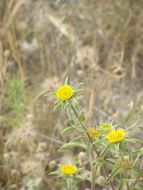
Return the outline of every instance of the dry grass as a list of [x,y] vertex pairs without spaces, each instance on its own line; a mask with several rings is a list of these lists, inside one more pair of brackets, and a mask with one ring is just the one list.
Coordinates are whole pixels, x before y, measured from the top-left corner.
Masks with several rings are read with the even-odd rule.
[[[1,171],[0,178],[0,190],[24,190],[30,184],[37,184],[37,189],[44,189],[48,185],[49,189],[55,190],[56,186],[47,173],[57,167],[61,159],[61,153],[57,153],[57,149],[65,139],[59,134],[66,124],[62,121],[63,116],[58,113],[54,113],[52,108],[53,100],[47,98],[42,96],[44,92],[53,90],[56,83],[60,82],[68,75],[72,83],[79,82],[85,83],[84,88],[84,99],[82,103],[87,111],[87,121],[88,125],[92,125],[101,119],[115,119],[124,127],[131,126],[134,130],[134,126],[140,126],[142,121],[142,116],[143,110],[142,106],[143,65],[142,61],[143,57],[143,0],[122,0],[118,1],[112,0],[89,1],[83,0],[56,1],[0,0],[0,114],[0,167]],[[22,95],[18,96],[11,94],[12,98],[8,95],[7,85],[12,80],[15,75],[17,82],[22,81],[23,88]],[[11,82],[11,91],[17,93],[15,83]],[[24,107],[13,107],[14,102],[22,106],[24,101]],[[39,150],[40,143],[44,143],[45,148]],[[5,104],[9,99],[12,106]],[[138,128],[132,132],[138,134]],[[18,114],[17,110],[20,110],[22,117]],[[12,120],[13,116],[17,119]]]

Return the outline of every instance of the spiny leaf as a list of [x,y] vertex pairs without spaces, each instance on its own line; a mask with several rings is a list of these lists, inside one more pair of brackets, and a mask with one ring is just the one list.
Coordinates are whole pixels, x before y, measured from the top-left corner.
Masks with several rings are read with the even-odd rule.
[[71,142],[67,143],[61,146],[60,150],[67,150],[71,148],[79,147],[85,149],[86,149],[86,146],[80,143],[74,142]]
[[84,112],[82,112],[79,117],[79,122],[82,123],[85,121],[85,117]]
[[102,151],[101,156],[103,159],[104,157],[108,151],[108,149],[109,149],[111,144],[109,143],[106,148]]
[[97,158],[93,163],[93,165],[97,164],[101,166],[102,165],[104,164],[104,160],[101,158]]
[[66,134],[74,132],[76,129],[75,127],[71,126],[70,127],[66,127],[62,132],[61,135],[62,133],[62,135],[66,133]]
[[124,183],[124,177],[123,173],[120,173],[120,178],[118,188],[118,190],[122,190]]
[[139,138],[133,137],[129,137],[125,139],[129,142],[135,143],[139,143],[143,144],[143,140]]
[[64,83],[64,84],[68,84],[68,77],[66,77]]
[[54,172],[51,172],[47,175],[59,175],[59,171],[52,171]]
[[111,181],[113,178],[114,177],[119,173],[120,169],[120,167],[119,166],[115,167],[112,171],[112,172],[109,177],[108,176],[107,182]]
[[138,167],[134,165],[133,168],[133,170],[137,172],[142,178],[143,176],[143,171]]
[[53,96],[54,94],[54,92],[45,93],[43,92],[44,93],[40,95],[47,96]]
[[58,103],[54,106],[54,111],[55,111],[61,108],[62,106],[62,104],[60,102]]
[[73,88],[76,89],[77,89],[85,83],[78,83],[74,85]]

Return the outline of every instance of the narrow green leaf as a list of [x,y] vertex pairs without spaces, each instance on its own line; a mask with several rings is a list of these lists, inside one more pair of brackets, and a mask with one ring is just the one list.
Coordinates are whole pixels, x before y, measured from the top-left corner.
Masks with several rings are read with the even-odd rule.
[[133,168],[133,170],[137,172],[142,178],[143,176],[143,171],[138,167],[134,165]]
[[75,105],[78,105],[79,103],[77,99],[78,98],[73,97],[72,99],[72,103],[75,108]]
[[54,111],[59,110],[62,106],[62,104],[60,102],[58,103],[54,106]]
[[114,163],[109,162],[111,161],[105,160],[103,161],[104,163],[108,168],[112,168],[112,167]]
[[93,165],[97,164],[101,166],[102,165],[104,164],[104,160],[101,158],[96,159],[93,163]]
[[78,83],[73,86],[73,87],[75,90],[79,90],[79,88],[85,83]]
[[54,92],[44,93],[46,92],[44,92],[40,95],[47,96],[51,96],[55,95]]
[[85,141],[85,136],[81,135],[76,137],[73,139],[74,140],[70,142],[81,143],[84,139]]
[[65,79],[64,84],[68,84],[68,75]]
[[72,142],[68,143],[67,143],[61,146],[60,150],[67,150],[72,148],[79,147],[85,149],[86,149],[86,146],[80,143]]
[[139,138],[133,137],[128,137],[127,136],[126,141],[134,143],[139,143],[143,144],[143,140]]
[[73,132],[77,129],[76,128],[72,126],[68,127],[66,127],[62,132],[61,134],[63,135],[64,134],[72,133]]
[[67,121],[68,126],[70,126],[74,125],[75,122],[74,119],[70,118],[70,114],[69,116],[69,119]]
[[59,171],[52,171],[54,172],[51,172],[47,175],[59,175]]
[[85,117],[84,112],[82,112],[79,117],[79,122],[82,123],[85,121]]
[[122,173],[120,173],[120,180],[119,181],[118,190],[122,190],[123,189],[124,181],[124,174]]
[[107,153],[109,149],[111,144],[109,143],[103,151],[102,150],[101,157],[104,158]]
[[120,167],[118,165],[117,167],[113,169],[111,174],[110,175],[107,180],[107,182],[111,181],[119,172],[120,171]]

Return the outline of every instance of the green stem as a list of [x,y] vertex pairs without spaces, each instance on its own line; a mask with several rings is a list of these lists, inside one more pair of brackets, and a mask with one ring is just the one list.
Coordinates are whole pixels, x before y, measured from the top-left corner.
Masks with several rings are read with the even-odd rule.
[[[93,159],[92,149],[90,152],[90,156],[91,160],[90,158],[91,173],[91,190],[96,190],[95,187],[95,166],[94,166],[92,161],[94,158]],[[75,115],[77,120],[78,120],[78,114],[76,110],[72,104],[72,102],[70,105]],[[92,144],[92,140],[88,134],[89,133],[86,133],[89,138]],[[86,131],[86,127],[85,129],[84,125],[81,124],[81,125],[84,130],[85,131]]]
[[[79,115],[71,102],[69,103],[78,121],[79,118]],[[93,144],[93,140],[92,139],[86,131],[86,127],[82,124],[81,125],[82,127],[85,131],[89,140],[91,143],[92,144]],[[95,145],[93,145],[95,153],[96,153],[98,158],[100,158],[99,152],[97,151]],[[106,169],[104,165],[103,164],[103,169],[106,176],[107,178],[108,176],[108,174]],[[110,180],[109,184],[110,183],[112,190],[116,190],[115,189],[113,184]],[[94,182],[94,187],[95,185],[95,180]],[[93,185],[92,183],[91,186]],[[96,189],[91,189],[94,190]]]
[[[126,186],[127,190],[130,190],[130,187],[128,183],[128,178],[127,173],[125,168],[123,168],[124,172],[124,177],[126,184]],[[120,145],[119,147],[119,152],[121,156],[122,161],[125,162],[122,151],[120,151]]]
[[94,165],[92,163],[91,168],[91,173],[92,175],[91,178],[92,176],[91,181],[91,190],[95,190],[96,189],[95,186],[95,176],[96,178],[95,174],[96,170],[95,172],[96,169]]
[[127,180],[128,180],[127,174],[125,170],[124,174],[125,172],[125,178],[126,186],[127,190],[130,190],[130,187]]
[[67,180],[67,190],[72,190],[71,187],[72,186],[70,177],[68,177]]

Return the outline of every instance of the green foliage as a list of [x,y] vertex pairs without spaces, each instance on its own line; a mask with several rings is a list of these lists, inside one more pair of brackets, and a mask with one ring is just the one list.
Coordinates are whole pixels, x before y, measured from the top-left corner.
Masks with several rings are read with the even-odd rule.
[[[85,172],[90,172],[91,176],[90,183],[91,181],[91,190],[95,190],[94,189],[96,182],[101,175],[105,177],[107,185],[111,187],[112,190],[116,190],[115,186],[117,186],[117,190],[121,190],[125,185],[128,190],[134,189],[138,187],[135,183],[129,183],[129,181],[133,179],[136,180],[139,178],[143,178],[143,172],[140,163],[140,159],[143,154],[142,148],[136,150],[132,148],[132,144],[143,146],[143,140],[136,137],[129,136],[130,126],[126,130],[118,128],[111,122],[105,122],[96,127],[88,128],[84,125],[85,120],[85,116],[79,104],[78,94],[80,91],[80,85],[74,85],[76,86],[71,86],[76,93],[69,99],[61,101],[58,96],[55,102],[55,108],[61,109],[66,113],[67,117],[67,127],[63,130],[62,135],[69,135],[73,134],[71,140],[67,143],[61,146],[60,151],[68,151],[74,148],[77,148],[85,152],[88,158],[88,168],[83,166]],[[77,186],[69,185],[69,178],[66,176],[64,176],[65,182],[65,186],[66,190],[74,190]],[[78,174],[74,175],[72,179],[72,184],[77,185],[78,181],[78,175],[82,175],[83,170],[79,169]],[[61,172],[56,170],[53,174],[60,178],[61,176]],[[70,92],[64,90],[60,93],[61,97],[64,93],[68,94]],[[89,179],[81,177],[80,179],[84,181]],[[54,97],[57,94],[53,93]],[[67,81],[66,79],[66,84],[68,84]],[[104,171],[104,173],[101,172]]]
[[26,96],[28,92],[28,87],[27,89],[26,84],[24,80],[19,77],[15,77],[13,78],[8,80],[5,86],[5,96],[4,103],[5,107],[9,113],[9,117],[4,117],[0,118],[0,122],[5,123],[13,127],[19,127],[23,121],[26,115],[28,106],[30,102],[30,98],[27,96]]

